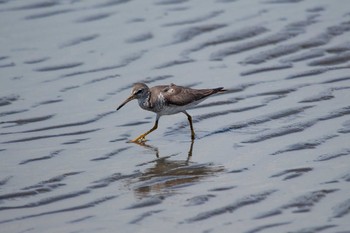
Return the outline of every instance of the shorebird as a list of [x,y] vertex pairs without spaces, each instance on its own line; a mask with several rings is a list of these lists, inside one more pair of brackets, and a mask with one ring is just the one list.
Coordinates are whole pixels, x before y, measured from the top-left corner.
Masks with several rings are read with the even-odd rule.
[[151,111],[156,113],[156,118],[154,126],[151,129],[135,138],[130,142],[136,142],[136,143],[145,141],[145,137],[152,132],[158,128],[158,121],[162,115],[170,115],[180,113],[184,113],[187,117],[190,125],[191,133],[191,138],[193,141],[195,137],[195,133],[193,128],[192,117],[188,114],[186,110],[198,104],[204,100],[208,97],[216,93],[224,92],[225,90],[221,87],[210,89],[194,89],[186,87],[176,85],[172,83],[169,85],[162,85],[156,86],[149,88],[146,84],[142,83],[135,83],[132,88],[131,95],[116,109],[118,110],[131,100],[137,99],[140,107],[145,110]]

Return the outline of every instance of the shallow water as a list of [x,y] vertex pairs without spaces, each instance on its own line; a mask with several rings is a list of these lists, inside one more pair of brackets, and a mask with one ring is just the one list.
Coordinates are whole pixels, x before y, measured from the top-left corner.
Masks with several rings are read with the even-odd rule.
[[[350,2],[338,0],[334,1],[253,0],[247,1],[214,0],[202,1],[165,0],[143,1],[114,0],[92,1],[6,1],[0,1],[0,71],[1,75],[0,116],[0,222],[1,232],[186,232],[190,229],[195,232],[350,232],[350,185],[350,104]],[[129,95],[132,84],[141,81],[151,86],[171,83],[198,88],[225,86],[228,92],[210,98],[189,111],[193,118],[197,139],[192,143],[186,115],[180,114],[161,118],[158,129],[148,136],[148,140],[143,146],[126,142],[153,127],[155,114],[140,109],[134,101],[116,113],[115,108]]]

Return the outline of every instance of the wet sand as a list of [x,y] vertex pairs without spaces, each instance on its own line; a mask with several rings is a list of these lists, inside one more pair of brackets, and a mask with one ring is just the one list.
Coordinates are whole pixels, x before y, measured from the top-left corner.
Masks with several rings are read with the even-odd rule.
[[[350,232],[350,143],[350,2],[338,0],[334,1],[256,0],[248,1],[216,0],[194,1],[174,0],[132,1],[128,0],[78,1],[0,1],[0,118],[0,232],[142,232],[291,232]],[[195,88],[225,87],[228,92],[210,98],[188,112],[192,115],[197,138],[192,143],[186,115],[181,114],[162,117],[157,130],[148,136],[148,140],[143,146],[126,142],[154,126],[155,114],[140,109],[135,100],[116,113],[115,108],[127,97],[134,82],[144,82],[151,86],[174,83]]]

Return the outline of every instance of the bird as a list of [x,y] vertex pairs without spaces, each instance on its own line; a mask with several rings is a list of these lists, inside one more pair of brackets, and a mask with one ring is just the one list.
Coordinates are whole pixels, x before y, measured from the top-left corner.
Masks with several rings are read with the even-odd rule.
[[195,138],[195,134],[192,121],[192,117],[186,110],[204,101],[208,97],[214,94],[227,91],[222,87],[207,89],[193,89],[188,87],[180,86],[173,83],[166,85],[160,85],[149,88],[145,83],[138,82],[133,85],[131,95],[117,107],[117,111],[130,101],[137,99],[139,105],[142,109],[156,113],[156,117],[154,125],[151,129],[135,138],[130,142],[140,143],[146,141],[145,137],[158,128],[158,123],[161,116],[166,115],[171,115],[179,113],[184,113],[188,119],[191,131],[191,136],[192,142]]

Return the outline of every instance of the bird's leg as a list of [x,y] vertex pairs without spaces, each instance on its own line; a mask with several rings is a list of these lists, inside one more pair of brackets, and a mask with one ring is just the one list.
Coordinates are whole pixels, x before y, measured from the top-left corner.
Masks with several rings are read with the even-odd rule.
[[157,129],[158,125],[159,117],[157,116],[154,126],[148,131],[145,133],[140,135],[136,138],[131,141],[132,142],[136,142],[136,143],[140,142],[145,141],[145,137],[152,132]]
[[194,143],[194,139],[192,139],[191,142],[190,148],[188,152],[188,156],[187,161],[189,161],[189,160],[192,156],[193,147]]
[[186,114],[187,117],[190,125],[191,131],[191,139],[194,140],[195,138],[195,134],[192,121],[192,117],[185,111],[182,113]]

